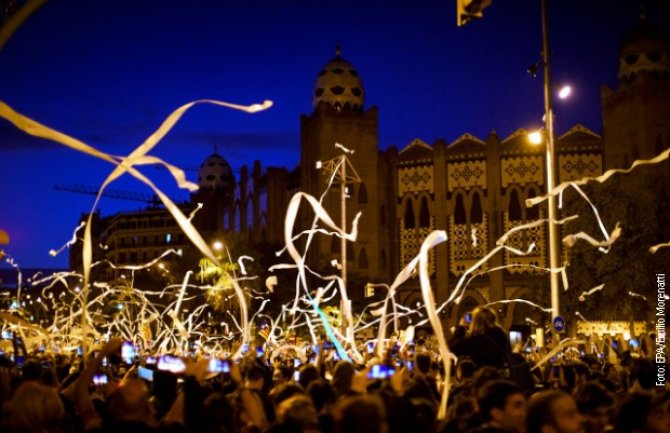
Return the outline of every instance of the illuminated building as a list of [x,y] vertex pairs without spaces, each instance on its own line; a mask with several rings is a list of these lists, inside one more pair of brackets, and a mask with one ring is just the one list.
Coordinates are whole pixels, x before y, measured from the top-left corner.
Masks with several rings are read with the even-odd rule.
[[[204,205],[193,221],[208,242],[227,229],[247,234],[250,243],[283,244],[283,221],[288,202],[294,192],[303,191],[318,197],[323,192],[329,178],[318,167],[342,154],[336,142],[355,152],[347,155],[361,182],[348,185],[347,224],[361,211],[358,241],[347,245],[347,263],[351,284],[348,291],[362,296],[364,282],[389,283],[416,254],[425,236],[433,230],[446,230],[449,239],[431,252],[430,269],[437,302],[444,301],[467,269],[496,247],[496,242],[507,230],[547,216],[543,206],[527,208],[524,200],[543,194],[546,189],[544,148],[531,146],[522,128],[503,138],[493,131],[484,139],[465,133],[451,142],[439,140],[432,144],[416,138],[399,150],[393,147],[379,151],[377,107],[366,107],[363,80],[355,67],[343,58],[338,48],[336,56],[319,71],[312,94],[313,112],[301,116],[300,165],[296,171],[274,166],[262,170],[259,162],[255,163],[251,174],[243,167],[238,181],[222,155],[214,154],[205,160],[199,172],[200,191],[191,197],[190,210],[199,202]],[[556,137],[556,183],[602,174],[605,169],[629,166],[635,159],[652,157],[668,147],[670,137],[670,65],[668,42],[643,19],[624,39],[620,47],[618,88],[602,90],[603,136],[578,124]],[[495,255],[479,271],[514,264],[523,265],[484,275],[472,281],[464,300],[444,318],[451,323],[474,306],[496,300],[526,297],[531,281],[545,285],[548,300],[548,278],[530,267],[547,268],[546,228],[542,225],[511,235],[507,245],[526,251],[532,243],[536,249],[523,257],[507,252]],[[103,236],[110,248],[106,256],[118,263],[135,263],[153,259],[161,251],[173,245],[187,249],[187,243],[164,211],[149,210],[119,215],[108,220]],[[340,243],[337,237],[317,235],[310,247],[309,266],[337,274],[330,261],[341,257]],[[398,296],[405,305],[422,301],[416,279],[403,286]],[[323,204],[335,221],[340,221],[340,197],[336,184]],[[504,325],[522,321],[510,306],[506,311]],[[304,210],[301,219],[301,229],[309,228],[314,214]]]

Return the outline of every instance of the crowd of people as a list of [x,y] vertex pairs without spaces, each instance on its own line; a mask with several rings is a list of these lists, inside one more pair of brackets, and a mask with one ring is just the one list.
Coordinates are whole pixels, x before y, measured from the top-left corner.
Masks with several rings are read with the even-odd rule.
[[[497,325],[494,311],[480,307],[458,325],[447,343],[455,356],[453,374],[447,378],[432,338],[420,338],[403,346],[391,343],[385,351],[375,351],[374,342],[361,346],[367,358],[360,364],[339,358],[337,350],[326,341],[303,350],[295,345],[247,351],[240,359],[168,356],[126,352],[124,342],[112,339],[85,358],[75,355],[29,356],[20,364],[4,356],[0,357],[0,395],[2,406],[2,430],[9,432],[187,432],[264,433],[540,433],[670,433],[670,394],[666,388],[656,386],[656,367],[650,359],[620,355],[621,362],[612,364],[593,354],[561,352],[536,368],[527,355],[513,351],[505,331]],[[445,386],[449,388],[446,411],[439,410]]]

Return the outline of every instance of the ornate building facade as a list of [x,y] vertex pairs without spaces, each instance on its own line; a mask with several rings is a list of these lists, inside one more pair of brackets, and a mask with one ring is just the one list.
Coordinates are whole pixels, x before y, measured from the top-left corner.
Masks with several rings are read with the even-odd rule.
[[[377,107],[366,107],[363,80],[353,65],[342,58],[340,51],[319,72],[312,96],[313,112],[301,116],[300,166],[295,170],[272,166],[263,170],[257,161],[250,177],[245,167],[237,181],[224,158],[216,153],[205,160],[199,172],[200,191],[192,197],[192,203],[200,202],[205,205],[194,221],[207,238],[227,229],[246,233],[251,243],[282,244],[284,215],[293,192],[304,191],[319,198],[330,179],[324,165],[337,159],[344,152],[334,144],[339,143],[354,152],[346,154],[359,179],[347,185],[347,225],[361,212],[358,241],[347,245],[347,269],[357,282],[388,283],[416,254],[426,235],[436,228],[448,232],[448,240],[431,251],[430,268],[438,303],[447,298],[465,272],[496,246],[496,242],[507,230],[547,216],[545,206],[525,207],[525,200],[545,193],[546,164],[544,148],[532,146],[527,139],[528,131],[521,129],[504,138],[493,132],[483,139],[466,133],[449,144],[441,139],[431,144],[417,138],[401,149],[379,150]],[[603,136],[578,124],[556,138],[555,172],[557,183],[602,174],[606,169],[625,167],[638,158],[650,158],[668,147],[670,140],[670,49],[667,40],[644,19],[621,42],[617,89],[602,89]],[[462,303],[444,318],[452,323],[476,304],[526,296],[530,279],[541,283],[549,298],[549,277],[536,269],[548,267],[546,224],[512,234],[507,244],[523,250],[536,246],[529,255],[520,256],[507,252],[494,255],[479,271],[493,271],[473,280]],[[328,268],[332,259],[341,259],[342,253],[338,237],[317,235],[310,249],[310,265],[315,268]],[[412,306],[421,299],[417,280],[408,282],[401,290],[401,302]],[[340,221],[341,199],[337,188],[324,198],[324,205],[335,221]],[[310,226],[314,214],[302,212],[302,229]],[[514,319],[513,307],[506,312],[505,324],[509,326]],[[128,249],[123,257],[141,259]],[[364,293],[362,287],[349,287],[349,292]],[[109,237],[113,227],[120,227],[117,221],[105,231]]]
[[[317,168],[319,162],[331,160],[343,152],[333,145],[338,142],[355,152],[346,156],[361,175],[361,183],[349,185],[348,222],[359,210],[363,215],[359,223],[359,240],[346,251],[349,271],[375,283],[390,283],[398,272],[414,257],[427,234],[436,229],[445,230],[450,238],[431,252],[430,265],[437,302],[447,298],[465,272],[495,247],[499,238],[510,229],[546,217],[546,206],[526,207],[525,200],[546,193],[546,164],[544,148],[531,145],[527,139],[528,131],[521,129],[504,138],[493,132],[483,139],[466,133],[451,143],[440,140],[430,144],[417,138],[399,150],[392,148],[379,152],[377,129],[377,107],[366,108],[362,80],[355,67],[344,59],[338,49],[335,57],[320,70],[313,93],[313,113],[301,116],[301,189],[317,197],[324,189],[327,176]],[[622,40],[619,51],[618,85],[614,90],[604,87],[602,92],[603,136],[578,124],[556,138],[555,174],[557,183],[600,175],[607,169],[628,167],[636,159],[649,159],[668,148],[670,141],[670,46],[664,35],[643,18]],[[494,255],[478,272],[492,270],[473,280],[461,305],[449,311],[449,322],[453,323],[475,305],[497,300],[525,297],[531,287],[543,286],[549,300],[549,277],[537,268],[548,268],[547,230],[544,224],[511,235],[507,244],[524,251],[534,244],[531,254],[521,256],[506,252]],[[339,251],[325,235],[316,244],[317,252],[310,257],[325,266],[330,259],[340,257]],[[402,303],[413,305],[421,299],[417,281],[410,281],[401,290]],[[335,193],[326,198],[326,206],[336,222],[340,220],[340,196]],[[505,324],[522,321],[510,307],[506,311]]]

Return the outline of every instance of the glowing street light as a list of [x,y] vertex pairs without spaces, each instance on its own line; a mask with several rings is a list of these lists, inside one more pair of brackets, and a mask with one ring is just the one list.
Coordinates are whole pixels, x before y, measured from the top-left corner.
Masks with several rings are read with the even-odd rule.
[[542,132],[541,130],[537,130],[528,134],[528,138],[531,144],[536,145],[541,145],[543,141]]
[[559,99],[564,99],[568,98],[571,94],[572,93],[572,89],[570,85],[564,85],[559,89],[558,94]]
[[213,249],[217,251],[221,251],[223,248],[223,244],[222,242],[217,240],[212,245]]

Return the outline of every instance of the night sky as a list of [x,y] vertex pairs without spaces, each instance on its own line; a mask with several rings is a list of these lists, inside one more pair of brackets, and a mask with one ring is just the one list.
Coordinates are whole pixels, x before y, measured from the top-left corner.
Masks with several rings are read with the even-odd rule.
[[[319,69],[334,56],[336,42],[342,45],[342,56],[353,64],[363,78],[367,107],[378,106],[380,147],[403,147],[416,137],[431,144],[440,137],[451,142],[467,131],[483,139],[493,129],[503,138],[519,128],[539,127],[543,111],[542,76],[533,79],[525,70],[541,57],[540,0],[493,1],[482,19],[457,28],[455,0],[349,1],[228,1],[50,0],[20,28],[0,52],[0,99],[27,116],[114,155],[127,154],[149,136],[172,110],[189,101],[206,97],[245,105],[271,99],[276,104],[268,111],[251,115],[211,106],[198,106],[189,112],[153,153],[185,169],[195,169],[214,149],[215,145],[235,170],[260,158],[264,166],[296,166],[299,159],[299,115],[312,112],[311,95]],[[55,183],[98,186],[113,167],[59,145],[25,135],[0,119],[0,228],[8,232],[12,242],[3,248],[23,267],[67,267],[67,252],[53,259],[47,252],[64,244],[71,236],[81,213],[91,209],[95,197],[53,190]],[[617,45],[639,16],[638,0],[550,0],[550,32],[553,56],[552,73],[555,82],[569,81],[576,90],[572,99],[555,107],[559,135],[578,122],[601,133],[600,86],[616,84]],[[670,7],[663,0],[646,1],[647,16],[664,29],[670,29]],[[175,199],[185,200],[188,193],[176,189],[164,171],[148,167],[142,170]],[[142,203],[103,198],[102,214],[142,208]],[[126,175],[110,188],[151,193],[146,186]],[[195,182],[198,172],[186,172]]]

